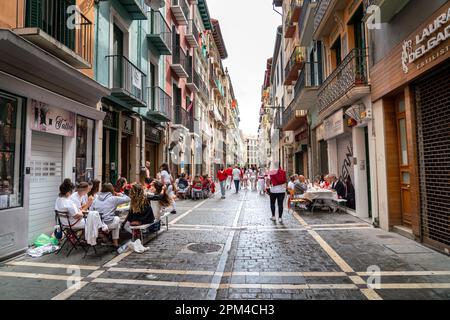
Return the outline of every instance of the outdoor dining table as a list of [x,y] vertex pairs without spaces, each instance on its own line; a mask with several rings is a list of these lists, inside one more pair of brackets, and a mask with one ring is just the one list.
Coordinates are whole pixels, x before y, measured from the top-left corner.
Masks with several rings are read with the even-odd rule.
[[127,217],[128,214],[130,209],[130,203],[123,205],[117,207],[115,213],[116,216],[120,217],[121,221],[121,223],[123,223]]
[[311,202],[312,206],[311,211],[314,212],[314,209],[318,207],[321,208],[328,208],[332,210],[334,207],[333,201],[338,200],[338,196],[336,192],[332,190],[317,188],[310,188],[303,194],[302,198],[307,200]]

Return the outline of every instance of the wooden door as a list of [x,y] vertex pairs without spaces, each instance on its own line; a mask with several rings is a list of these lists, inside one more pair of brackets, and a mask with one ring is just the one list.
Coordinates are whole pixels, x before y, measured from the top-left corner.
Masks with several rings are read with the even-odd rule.
[[405,100],[403,95],[396,100],[397,116],[397,130],[398,142],[399,158],[400,180],[402,211],[402,224],[407,227],[411,227],[412,214],[411,201],[411,170],[412,170],[409,159],[408,148],[408,136],[410,136],[407,131],[405,112]]

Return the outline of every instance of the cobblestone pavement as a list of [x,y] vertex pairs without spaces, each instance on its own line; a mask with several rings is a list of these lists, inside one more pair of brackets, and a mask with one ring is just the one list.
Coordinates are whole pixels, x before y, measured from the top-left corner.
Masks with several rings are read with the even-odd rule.
[[[259,196],[256,192],[244,191],[237,195],[228,193],[226,201],[217,197],[203,201],[178,201],[178,214],[170,217],[169,231],[163,230],[147,243],[149,250],[142,254],[132,253],[114,254],[105,246],[95,256],[92,251],[85,259],[81,252],[76,252],[68,258],[63,255],[50,255],[36,259],[23,256],[0,264],[0,299],[59,299],[86,300],[99,299],[172,300],[191,299],[195,300],[216,299],[325,299],[354,300],[377,299],[450,299],[450,258],[394,233],[387,233],[349,215],[325,213],[301,214],[285,212],[283,224],[271,221],[268,196]],[[369,284],[379,284],[375,288]]]

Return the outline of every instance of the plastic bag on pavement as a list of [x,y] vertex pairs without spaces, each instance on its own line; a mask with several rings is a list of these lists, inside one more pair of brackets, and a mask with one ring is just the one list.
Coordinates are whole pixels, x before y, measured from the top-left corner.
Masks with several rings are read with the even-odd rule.
[[43,256],[43,255],[52,253],[58,250],[59,250],[59,246],[57,246],[52,244],[48,244],[35,248],[30,248],[27,250],[27,254],[30,256],[34,258]]
[[137,253],[144,253],[146,251],[150,249],[150,248],[142,246],[141,240],[137,240],[133,243],[134,242],[130,243],[130,248],[136,252]]
[[131,243],[133,242],[129,241],[127,243],[123,245],[117,250],[118,254],[124,253],[125,252],[129,250],[130,250],[130,243]]
[[58,240],[54,237],[51,237],[45,234],[42,234],[38,236],[34,243],[35,246],[38,247],[44,246],[50,244],[56,245],[58,244]]

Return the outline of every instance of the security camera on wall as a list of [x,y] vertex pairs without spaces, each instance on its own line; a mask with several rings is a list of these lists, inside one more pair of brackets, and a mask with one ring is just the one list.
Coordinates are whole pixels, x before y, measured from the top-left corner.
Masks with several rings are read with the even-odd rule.
[[145,3],[149,6],[154,10],[159,10],[159,9],[164,7],[165,5],[165,1],[163,0],[145,0]]

